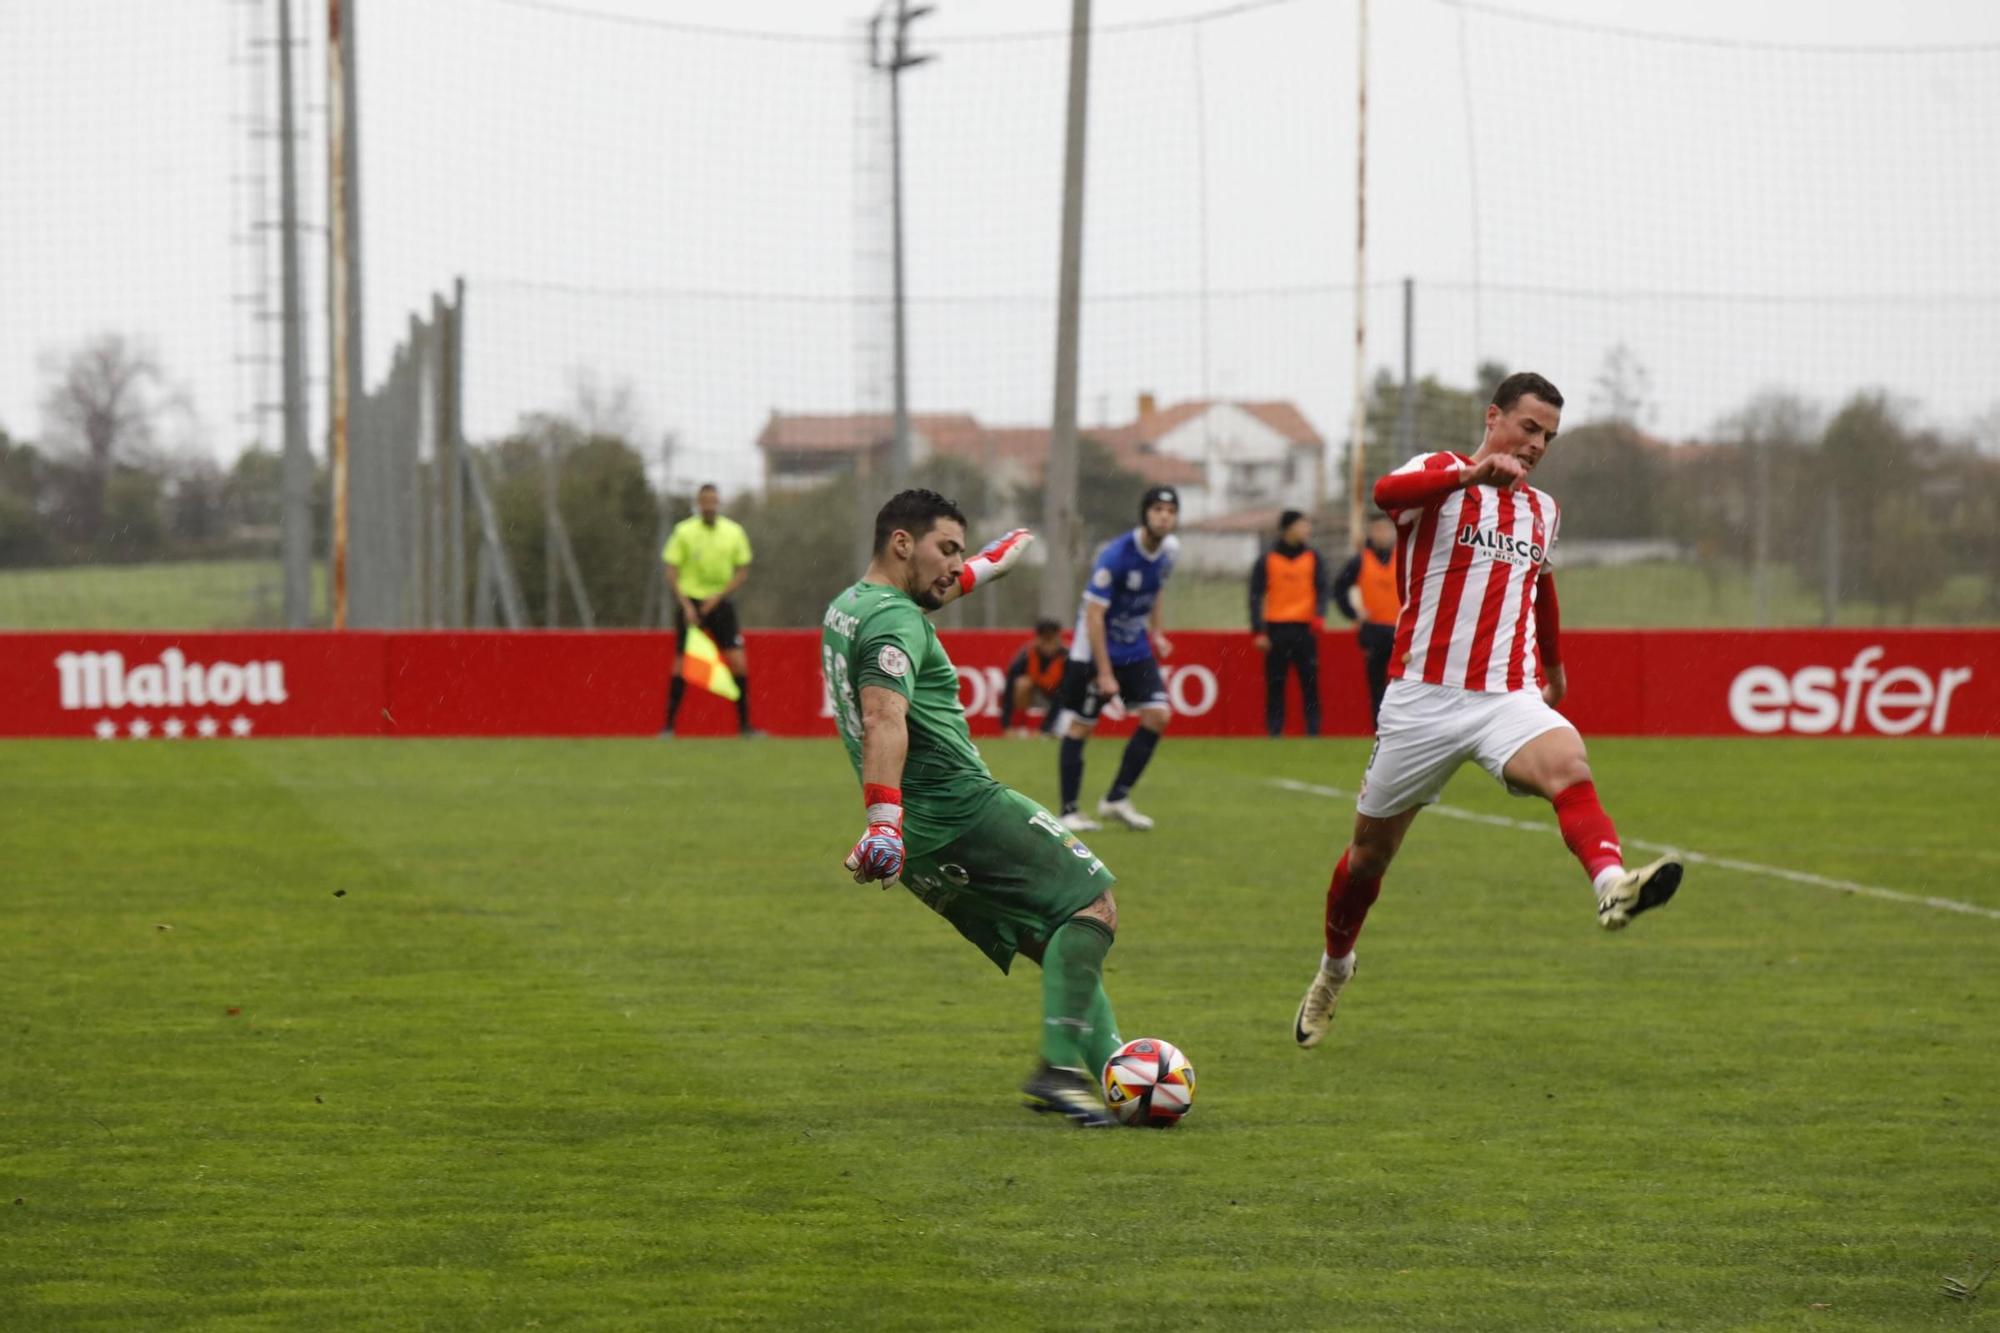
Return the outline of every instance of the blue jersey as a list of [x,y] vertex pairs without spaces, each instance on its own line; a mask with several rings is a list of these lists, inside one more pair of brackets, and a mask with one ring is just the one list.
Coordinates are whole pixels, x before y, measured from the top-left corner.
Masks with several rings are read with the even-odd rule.
[[1169,534],[1155,551],[1148,555],[1139,542],[1140,529],[1131,530],[1108,543],[1100,552],[1083,593],[1070,654],[1072,660],[1089,662],[1093,657],[1086,607],[1092,603],[1106,608],[1107,656],[1114,667],[1152,658],[1153,649],[1146,625],[1163,586],[1173,569],[1179,547],[1178,538]]

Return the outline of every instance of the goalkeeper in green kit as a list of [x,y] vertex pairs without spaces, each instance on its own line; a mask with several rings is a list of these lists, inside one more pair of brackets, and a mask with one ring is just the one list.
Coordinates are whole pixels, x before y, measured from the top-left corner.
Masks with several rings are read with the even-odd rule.
[[1009,572],[1033,537],[1024,529],[1009,532],[967,559],[965,517],[953,502],[929,490],[903,490],[877,514],[872,559],[864,578],[834,598],[823,619],[822,667],[839,732],[862,785],[868,826],[843,863],[857,883],[898,880],[1006,972],[1018,953],[1042,965],[1043,1017],[1040,1064],[1022,1090],[1031,1109],[1061,1114],[1082,1127],[1114,1125],[1101,1099],[1097,1075],[1121,1043],[1100,975],[1117,926],[1112,873],[1053,813],[994,780],[970,739],[955,670],[925,615]]

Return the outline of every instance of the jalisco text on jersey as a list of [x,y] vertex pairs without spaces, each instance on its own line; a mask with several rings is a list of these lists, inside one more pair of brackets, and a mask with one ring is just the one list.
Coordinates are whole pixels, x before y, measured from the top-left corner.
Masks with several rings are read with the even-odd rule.
[[1542,563],[1546,550],[1538,540],[1524,542],[1508,533],[1481,529],[1472,523],[1460,527],[1457,534],[1457,544],[1477,550],[1484,550],[1497,559],[1514,565],[1529,567]]

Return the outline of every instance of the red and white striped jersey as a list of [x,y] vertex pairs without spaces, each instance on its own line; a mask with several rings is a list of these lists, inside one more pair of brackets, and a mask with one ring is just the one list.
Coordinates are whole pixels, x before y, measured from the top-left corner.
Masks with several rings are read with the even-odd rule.
[[[1555,544],[1561,513],[1552,496],[1525,484],[1511,491],[1483,485],[1451,490],[1439,498],[1392,513],[1399,532],[1399,592],[1403,600],[1388,675],[1484,692],[1504,692],[1537,686],[1541,665],[1535,617],[1538,578]],[[1390,476],[1468,466],[1472,459],[1455,453],[1439,452],[1412,458]]]

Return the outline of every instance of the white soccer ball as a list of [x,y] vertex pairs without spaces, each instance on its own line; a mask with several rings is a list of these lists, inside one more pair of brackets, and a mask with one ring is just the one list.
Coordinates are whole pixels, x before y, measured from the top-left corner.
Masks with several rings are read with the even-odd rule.
[[1107,1106],[1124,1124],[1160,1128],[1172,1127],[1190,1110],[1195,1090],[1195,1073],[1184,1054],[1172,1044],[1155,1038],[1140,1038],[1128,1042],[1109,1058],[1102,1072],[1102,1085]]

